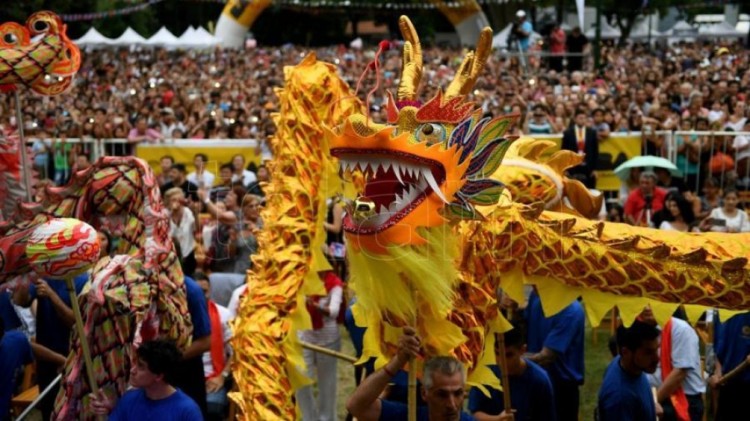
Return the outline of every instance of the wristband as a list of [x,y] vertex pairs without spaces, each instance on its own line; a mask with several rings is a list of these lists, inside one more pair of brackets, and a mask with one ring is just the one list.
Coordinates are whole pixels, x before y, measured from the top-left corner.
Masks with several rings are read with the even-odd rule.
[[396,374],[391,372],[388,368],[386,364],[384,367],[383,365],[383,371],[391,378],[395,377],[396,375]]

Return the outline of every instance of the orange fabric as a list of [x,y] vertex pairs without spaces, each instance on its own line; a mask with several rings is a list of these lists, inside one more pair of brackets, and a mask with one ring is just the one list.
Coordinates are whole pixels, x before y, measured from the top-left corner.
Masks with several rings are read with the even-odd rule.
[[[672,320],[671,317],[662,330],[661,351],[661,366],[662,382],[666,380],[673,368],[672,366],[671,355],[672,346],[671,341],[671,334]],[[688,403],[687,398],[681,385],[670,397],[671,402],[675,410],[676,416],[679,421],[690,421],[688,410]]]
[[206,377],[209,378],[213,378],[221,375],[226,365],[224,350],[223,331],[217,305],[212,300],[208,300],[208,311],[210,320],[211,332],[211,337],[210,352],[213,368],[213,375]]

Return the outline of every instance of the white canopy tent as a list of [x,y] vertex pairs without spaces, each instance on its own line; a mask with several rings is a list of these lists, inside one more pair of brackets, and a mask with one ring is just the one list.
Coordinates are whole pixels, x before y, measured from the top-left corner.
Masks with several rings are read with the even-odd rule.
[[131,28],[129,26],[119,37],[111,41],[109,45],[123,46],[138,45],[142,45],[146,43],[146,39]]
[[646,18],[636,21],[631,30],[629,36],[630,39],[646,40],[649,38],[654,39],[662,36],[663,34],[657,30],[658,25],[658,21],[655,19],[649,22],[649,17],[644,17]]
[[[509,24],[501,31],[493,37],[492,46],[494,48],[509,48],[508,43],[513,24]],[[530,38],[530,42],[532,44],[543,37],[537,32],[532,32]]]
[[167,48],[175,48],[180,46],[180,40],[165,27],[163,26],[152,36],[146,41],[145,45],[155,46],[159,46]]
[[[616,28],[609,24],[606,19],[602,17],[600,20],[601,24],[601,39],[616,39],[621,37],[621,32],[619,28]],[[596,34],[596,25],[585,32],[586,37],[590,39],[594,39]]]
[[190,26],[179,38],[179,47],[186,48],[204,48],[211,47],[219,43],[219,40],[202,27],[195,28]]
[[746,36],[748,34],[739,31],[732,25],[725,21],[717,24],[705,25],[699,27],[698,32],[698,36],[702,38],[707,38],[720,37],[725,38],[730,37],[741,38]]
[[668,37],[668,43],[673,44],[680,41],[684,41],[693,42],[698,34],[698,29],[683,19],[675,24],[672,28],[664,32],[664,36]]
[[77,45],[82,46],[96,46],[109,45],[113,40],[104,36],[92,26],[82,37],[74,41]]

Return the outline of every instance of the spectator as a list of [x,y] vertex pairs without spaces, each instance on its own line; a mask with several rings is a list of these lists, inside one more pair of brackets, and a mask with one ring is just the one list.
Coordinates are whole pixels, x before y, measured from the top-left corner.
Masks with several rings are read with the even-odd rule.
[[171,342],[160,340],[144,342],[136,351],[137,360],[131,369],[129,383],[133,388],[126,392],[115,404],[109,400],[100,392],[100,396],[92,396],[92,404],[93,412],[101,416],[109,415],[108,420],[113,421],[123,421],[152,419],[182,421],[200,421],[204,419],[200,414],[200,410],[194,401],[181,390],[175,387],[172,382],[173,377],[182,369],[180,365],[181,355],[176,346]]
[[186,198],[188,198],[195,203],[199,200],[197,192],[198,192],[198,186],[186,179],[186,169],[184,164],[178,163],[173,165],[170,171],[171,180],[164,185],[162,185],[160,189],[162,193],[170,190],[171,188],[176,187],[180,188],[183,192]]
[[240,186],[234,186],[231,191],[227,194],[223,203],[226,207],[226,210],[222,210],[208,198],[207,192],[203,189],[199,190],[198,195],[204,202],[206,209],[211,216],[217,220],[218,224],[216,228],[212,233],[211,244],[208,255],[210,259],[210,267],[212,272],[234,273],[236,258],[235,260],[236,253],[235,249],[237,241],[237,225],[240,220],[240,205],[246,193],[244,189]]
[[[698,336],[692,326],[683,320],[672,316],[663,327],[661,334],[660,349],[660,362],[655,372],[647,374],[650,384],[657,388],[657,399],[663,410],[661,420],[668,421],[686,420],[695,421],[703,421],[703,394],[705,390],[705,385],[702,378],[702,367]],[[639,321],[656,327],[657,322],[649,306],[639,315]]]
[[243,155],[237,154],[232,158],[233,171],[232,182],[236,182],[243,186],[249,185],[251,183],[257,180],[256,174],[252,172],[245,169],[245,159]]
[[263,221],[260,216],[261,204],[261,198],[258,196],[247,194],[243,197],[241,218],[237,228],[238,235],[236,241],[234,258],[235,262],[233,273],[244,274],[252,268],[252,256],[257,253],[258,245],[257,237],[263,227]]
[[562,149],[572,151],[584,156],[583,163],[568,170],[569,176],[582,182],[587,188],[592,189],[596,187],[596,177],[595,172],[598,160],[599,148],[597,136],[596,132],[590,128],[586,127],[587,118],[586,111],[582,109],[578,109],[575,113],[574,124],[563,133]]
[[582,32],[580,27],[577,26],[572,29],[570,36],[567,37],[567,51],[573,55],[568,57],[568,71],[571,72],[583,70],[583,54],[587,49],[589,42],[586,36]]
[[640,182],[639,187],[630,193],[625,203],[625,214],[626,220],[630,225],[645,226],[649,226],[654,213],[662,209],[667,192],[663,189],[656,186],[656,176],[654,172],[650,171],[643,171],[640,176]]
[[18,380],[22,374],[25,366],[33,362],[32,350],[27,337],[21,331],[6,331],[4,319],[0,316],[0,420],[10,420],[10,403],[15,391]]
[[517,47],[522,52],[528,52],[530,45],[530,39],[533,29],[531,22],[526,19],[526,11],[520,10],[516,12],[516,21],[513,26],[512,31],[512,35],[518,43]]
[[257,169],[257,180],[251,183],[246,186],[247,192],[248,194],[252,194],[264,198],[265,194],[262,187],[261,183],[268,183],[270,180],[270,173],[268,169],[265,165],[260,165]]
[[227,163],[220,166],[219,176],[221,184],[210,189],[208,198],[209,197],[212,202],[223,202],[225,198],[229,191],[231,191],[233,183],[232,178],[233,167],[231,163]]
[[598,108],[593,111],[592,117],[593,121],[592,129],[597,133],[597,138],[600,142],[608,138],[610,134],[610,127],[608,123],[604,121],[604,117],[605,113],[603,108]]
[[[405,366],[409,359],[417,356],[421,347],[421,341],[412,328],[406,327],[403,334],[400,338],[398,352],[384,367],[365,379],[355,391],[347,403],[347,408],[352,415],[361,421],[388,420],[401,421],[407,419],[407,405],[380,399],[381,394],[395,374]],[[465,375],[463,365],[452,357],[434,357],[424,363],[422,395],[427,405],[417,409],[417,421],[426,421],[430,419],[430,414],[439,414],[434,416],[453,420],[468,421],[473,418],[462,411],[465,394]]]
[[[520,324],[514,323],[513,329],[504,333],[505,357],[510,385],[508,387],[511,392],[511,407],[514,412],[507,408],[503,408],[503,392],[491,388],[489,398],[478,387],[472,387],[469,397],[469,409],[477,421],[493,421],[503,416],[513,415],[513,419],[533,421],[556,421],[556,415],[552,385],[545,370],[527,358],[523,358],[526,348],[523,331]],[[498,379],[501,379],[499,348],[496,341],[495,346],[496,364],[489,366]]]
[[197,272],[195,277],[196,281],[203,291],[206,299],[211,329],[211,343],[209,352],[203,353],[202,359],[206,382],[208,420],[218,421],[226,419],[228,405],[227,393],[229,390],[229,379],[233,352],[230,343],[232,332],[229,326],[230,316],[229,310],[211,300],[211,288],[208,276],[201,272]]
[[584,376],[584,312],[580,303],[575,301],[556,314],[550,317],[544,315],[538,293],[534,290],[531,294],[524,314],[528,331],[528,352],[527,359],[543,367],[546,371],[552,383],[555,401],[555,411],[559,421],[573,421],[578,420],[579,399],[579,386],[583,384]]
[[723,375],[730,372],[748,359],[750,355],[750,340],[747,333],[747,328],[750,324],[750,312],[745,312],[730,317],[724,321],[717,323],[715,340],[716,360],[714,373],[708,380],[709,386],[718,392],[718,406],[715,421],[732,421],[737,419],[738,415],[744,413],[750,391],[750,370],[744,370],[732,379],[721,385],[719,383]]
[[655,373],[659,362],[659,330],[654,326],[636,320],[628,329],[621,325],[617,330],[617,347],[620,354],[612,360],[605,372],[603,382],[599,392],[597,412],[599,421],[629,421],[652,420],[657,419],[657,409],[652,396],[647,377],[644,373]]
[[187,276],[192,277],[196,269],[197,265],[195,254],[195,246],[196,221],[192,212],[185,207],[186,199],[183,191],[178,187],[174,187],[166,191],[165,196],[165,202],[168,207],[170,215],[170,235],[179,246],[180,252],[179,258],[183,273]]
[[343,220],[344,208],[339,197],[332,197],[327,200],[327,211],[326,222],[324,222],[324,228],[326,232],[326,247],[325,252],[328,259],[332,264],[336,272],[341,279],[346,279],[346,248],[344,243],[343,224]]
[[164,107],[160,113],[161,117],[160,126],[160,132],[162,139],[167,138],[175,138],[175,132],[184,133],[186,132],[186,128],[181,121],[176,120],[175,115],[173,109],[169,107]]
[[550,120],[545,108],[542,104],[536,104],[532,110],[532,118],[528,119],[525,131],[529,134],[533,135],[538,134],[551,134],[557,131]]
[[59,186],[66,184],[70,176],[70,161],[69,161],[72,151],[72,144],[67,142],[67,140],[64,136],[60,138],[52,140],[52,147],[54,151],[53,155],[54,169],[54,183]]
[[163,186],[170,182],[171,182],[171,174],[170,174],[172,166],[175,164],[174,158],[170,155],[166,155],[160,158],[160,163],[161,173],[156,176],[158,185]]
[[666,196],[664,208],[658,213],[663,214],[657,227],[662,230],[688,232],[694,228],[695,218],[693,210],[693,205],[687,201],[681,193],[677,192],[671,192]]
[[[677,149],[676,166],[683,174],[688,188],[693,188],[697,190],[698,184],[698,178],[701,150],[703,147],[698,136],[694,134],[687,135],[685,134],[677,134],[675,137],[675,145]],[[692,121],[689,119],[681,119],[680,131],[688,131],[692,129]]]
[[206,166],[208,162],[208,158],[206,154],[202,153],[199,153],[194,155],[193,163],[195,167],[195,170],[187,175],[187,180],[192,183],[198,186],[199,188],[210,189],[214,186],[215,175],[206,169]]
[[[563,71],[563,59],[562,54],[565,54],[566,42],[566,34],[559,23],[556,22],[550,34],[549,40],[550,46],[550,51],[553,55],[550,59],[550,68],[558,73]],[[560,56],[553,56],[557,54]]]
[[609,222],[625,223],[624,215],[624,211],[621,205],[617,203],[613,203],[608,210],[606,220]]
[[85,170],[91,167],[92,165],[89,158],[88,154],[84,153],[78,153],[75,157],[75,165],[74,167],[75,171],[80,171]]
[[108,231],[100,229],[97,233],[98,238],[100,243],[100,254],[99,258],[101,259],[105,257],[112,257],[115,251],[114,247],[115,245],[112,240],[112,236]]
[[700,198],[701,205],[700,212],[696,215],[698,219],[704,220],[713,209],[723,206],[723,202],[721,192],[721,188],[719,180],[714,177],[708,177],[703,184],[703,194]]
[[[311,385],[304,386],[296,392],[296,399],[299,404],[304,421],[332,421],[337,419],[336,413],[337,381],[337,358],[307,349],[303,350],[308,377],[317,380],[318,398],[316,403],[313,397],[313,389]],[[342,300],[344,284],[332,271],[318,273],[326,288],[326,296],[307,296],[307,308],[312,320],[312,330],[299,331],[299,337],[302,341],[336,351],[341,349],[341,341],[338,323],[339,315],[344,308]]]
[[729,233],[750,232],[750,224],[747,213],[743,210],[737,207],[739,200],[738,194],[736,190],[730,188],[724,191],[722,202],[722,207],[714,208],[706,218],[701,222],[700,227],[702,231],[723,232]]
[[146,117],[140,117],[136,120],[135,127],[128,133],[128,142],[132,144],[137,144],[143,142],[153,143],[165,139],[160,132],[148,126],[148,121]]

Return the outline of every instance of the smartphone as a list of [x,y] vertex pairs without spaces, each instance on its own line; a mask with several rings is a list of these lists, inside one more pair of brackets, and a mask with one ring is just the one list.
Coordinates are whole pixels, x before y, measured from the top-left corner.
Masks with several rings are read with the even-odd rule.
[[720,227],[726,227],[726,220],[724,219],[713,218],[709,220],[710,225]]

